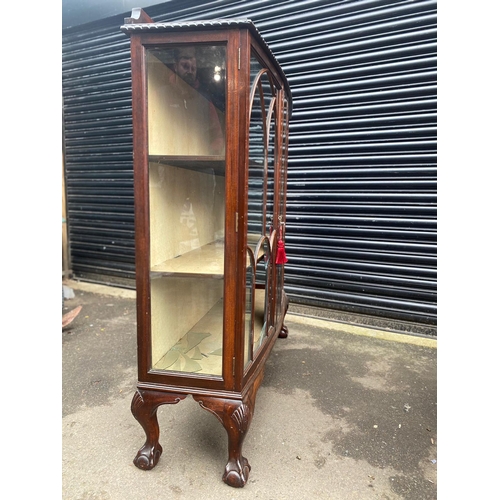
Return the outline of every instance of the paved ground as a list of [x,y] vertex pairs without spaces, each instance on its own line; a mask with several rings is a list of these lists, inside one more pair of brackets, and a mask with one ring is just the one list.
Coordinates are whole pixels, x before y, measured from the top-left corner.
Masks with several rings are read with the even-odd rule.
[[131,462],[144,441],[144,433],[129,410],[136,383],[136,322],[134,292],[69,282],[76,297],[65,301],[66,312],[81,304],[82,310],[72,324],[62,330],[62,498],[66,500],[247,499],[285,500],[340,499],[432,500],[437,498],[437,422],[436,343],[429,339],[381,332],[292,314],[287,315],[289,339],[278,339],[266,369],[263,385],[258,392],[254,417],[242,451],[252,466],[249,481],[243,489],[233,489],[220,481],[226,461],[227,438],[224,430],[214,416],[203,410],[190,398],[175,405],[164,405],[158,410],[163,454],[156,468],[150,471],[139,470]]

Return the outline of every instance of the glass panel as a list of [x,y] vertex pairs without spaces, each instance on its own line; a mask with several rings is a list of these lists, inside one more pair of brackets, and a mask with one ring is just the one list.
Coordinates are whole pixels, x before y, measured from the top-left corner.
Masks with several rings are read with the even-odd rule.
[[[249,167],[248,190],[248,234],[249,242],[254,248],[258,239],[262,233],[263,217],[265,159],[265,111],[262,107],[260,89],[256,87],[253,99],[250,117],[249,138]],[[251,81],[253,82],[261,69],[260,63],[251,57]]]
[[254,315],[254,333],[253,344],[255,353],[263,343],[267,335],[269,324],[269,286],[272,281],[270,276],[272,268],[270,259],[271,255],[268,237],[262,238],[256,249],[258,259],[256,265],[256,275]]
[[247,367],[252,360],[252,355],[253,351],[252,347],[253,339],[253,329],[254,299],[255,277],[255,263],[253,257],[253,252],[247,248],[247,263],[245,295],[246,295],[245,302],[245,321],[244,350],[244,366]]
[[263,71],[263,67],[254,55],[251,56],[250,70],[252,101],[251,106],[249,136],[249,167],[248,190],[248,230],[247,235],[249,245],[255,247],[260,237],[266,233],[266,208],[268,192],[266,186],[268,175],[268,163],[270,158],[274,169],[273,150],[270,157],[268,151],[268,125],[269,110],[275,91],[274,86],[269,79],[268,71]]
[[[274,209],[275,195],[274,197],[275,167],[275,141],[276,125],[275,121],[276,115],[276,100],[272,99],[270,103],[271,108],[268,111],[268,136],[267,140],[268,156],[267,190],[266,217],[266,227],[269,235],[275,234]],[[267,301],[267,296],[270,300],[274,300],[274,294],[267,291],[272,285],[273,281],[271,274],[275,267],[268,264],[268,271],[264,285],[266,289],[266,302],[268,309],[266,312],[267,318],[266,325],[268,329],[275,324],[274,317],[270,315],[274,308],[274,304]],[[271,258],[271,252],[269,248],[269,261]]]
[[276,265],[276,288],[277,286],[276,294],[275,317],[275,324],[278,324],[282,314],[283,287],[284,269],[284,265]]
[[[285,211],[286,207],[285,203],[286,197],[285,189],[286,187],[286,172],[287,156],[288,134],[288,102],[284,97],[283,91],[281,94],[282,103],[281,124],[281,152],[279,160],[280,169],[279,173],[278,206],[278,221],[284,222]],[[276,265],[276,287],[275,324],[277,324],[282,314],[282,294],[284,283],[284,274],[283,265]],[[281,224],[282,231],[280,236],[284,239],[285,236],[284,231],[285,225]],[[278,238],[279,236],[279,226],[278,229]]]
[[256,55],[252,53],[250,68],[251,75],[251,98],[249,152],[248,211],[248,224],[247,237],[248,247],[252,249],[256,268],[255,281],[253,329],[253,350],[255,354],[263,344],[274,321],[270,314],[272,307],[268,300],[271,296],[269,288],[273,282],[272,275],[271,248],[268,237],[272,231],[274,211],[274,189],[276,122],[276,90],[268,70],[263,67]]
[[266,219],[266,229],[269,235],[273,229],[274,207],[274,189],[275,167],[275,141],[276,125],[275,121],[276,117],[275,111],[276,107],[276,101],[273,99],[270,104],[272,106],[268,113],[268,129],[267,148],[268,152],[267,157],[267,182]]
[[147,50],[147,80],[148,100],[151,292],[152,369],[160,370],[222,376],[224,263],[225,179],[224,127],[225,116],[225,46],[182,46],[178,45]]
[[281,143],[280,166],[279,200],[279,213],[284,219],[286,204],[286,172],[287,162],[288,140],[288,100],[283,97],[285,93],[282,93],[282,104],[281,127]]
[[195,155],[200,156],[224,154],[225,96],[225,46],[177,46],[166,48],[147,50],[148,106],[148,119],[149,155]]

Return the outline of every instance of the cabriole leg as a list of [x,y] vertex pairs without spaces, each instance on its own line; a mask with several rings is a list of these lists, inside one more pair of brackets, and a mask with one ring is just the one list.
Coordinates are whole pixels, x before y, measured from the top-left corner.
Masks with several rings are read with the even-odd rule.
[[243,487],[247,482],[251,468],[247,460],[242,454],[242,450],[243,442],[249,428],[253,415],[255,405],[256,393],[262,379],[262,371],[251,389],[242,400],[236,400],[204,396],[193,396],[195,400],[199,402],[200,406],[215,415],[225,428],[228,436],[228,459],[222,479],[227,484],[233,487]]
[[146,440],[144,444],[137,454],[133,462],[139,468],[145,470],[149,470],[155,467],[162,453],[162,448],[159,442],[159,427],[157,417],[157,410],[160,405],[165,404],[175,404],[184,399],[187,395],[167,393],[156,391],[142,390],[138,389],[132,400],[131,407],[132,414],[141,425],[146,435]]

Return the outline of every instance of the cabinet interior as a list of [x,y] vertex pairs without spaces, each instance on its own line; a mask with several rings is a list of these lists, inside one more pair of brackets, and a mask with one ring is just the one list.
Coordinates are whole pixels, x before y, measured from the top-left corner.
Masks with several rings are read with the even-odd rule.
[[222,375],[222,350],[224,250],[225,177],[218,175],[205,162],[203,171],[150,161],[150,237],[152,348],[152,365],[153,369],[206,373],[216,375]]

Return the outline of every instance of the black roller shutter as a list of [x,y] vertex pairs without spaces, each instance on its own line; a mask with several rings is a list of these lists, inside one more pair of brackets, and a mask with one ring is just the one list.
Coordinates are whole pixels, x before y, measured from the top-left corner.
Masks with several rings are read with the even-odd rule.
[[68,222],[72,269],[75,277],[104,283],[132,285],[135,275],[132,134],[130,64],[129,45],[117,31],[116,22],[89,25],[63,37],[63,93],[64,115],[65,158]]
[[[287,217],[287,257],[286,290],[293,303],[431,324],[436,323],[437,189],[436,158],[436,84],[437,24],[436,1],[308,1],[232,1],[190,2],[174,0],[145,10],[157,21],[227,17],[247,17],[253,20],[288,76],[294,99],[290,136]],[[68,210],[72,267],[76,277],[120,284],[129,282],[134,273],[131,104],[128,39],[118,30],[127,14],[63,31],[63,84]]]

